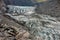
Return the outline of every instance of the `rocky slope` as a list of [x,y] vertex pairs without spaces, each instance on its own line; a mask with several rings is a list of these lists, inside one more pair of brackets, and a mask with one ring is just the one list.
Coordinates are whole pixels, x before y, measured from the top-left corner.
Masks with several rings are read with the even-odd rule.
[[[37,9],[38,9],[37,12],[43,14],[50,15],[54,17],[60,17],[60,1],[58,0],[46,0],[48,1],[38,3]],[[40,7],[38,7],[38,6],[39,6]]]
[[26,28],[21,25],[20,25],[12,20],[5,17],[1,15],[0,16],[0,40],[31,40],[29,39],[30,35],[31,34],[27,31],[29,30],[25,30],[28,28]]

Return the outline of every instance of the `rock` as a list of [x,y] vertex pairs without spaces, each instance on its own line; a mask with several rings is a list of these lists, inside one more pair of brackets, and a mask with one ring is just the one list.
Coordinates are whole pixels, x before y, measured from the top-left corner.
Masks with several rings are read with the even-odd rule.
[[19,33],[16,37],[17,40],[27,40],[29,38],[30,34],[30,33],[26,31],[27,32],[23,32],[22,30],[22,34],[20,31]]
[[55,17],[60,17],[60,4],[59,0],[48,0],[45,2],[46,1],[38,3],[37,10],[36,11],[37,13],[49,15]]
[[[19,40],[17,39],[16,39],[16,35],[21,36],[17,34],[20,33],[21,33],[25,31],[25,32],[27,31],[23,28],[22,27],[22,26],[16,23],[12,20],[10,20],[7,18],[1,15],[0,14],[0,19],[2,19],[2,21],[0,23],[0,38],[1,36],[0,40]],[[25,33],[24,35],[26,36]],[[16,28],[16,26],[17,26],[17,27]],[[28,34],[28,33],[27,32],[27,34]],[[4,38],[3,39],[3,37],[4,37]]]
[[3,0],[0,0],[0,14],[4,14],[6,11],[6,6]]

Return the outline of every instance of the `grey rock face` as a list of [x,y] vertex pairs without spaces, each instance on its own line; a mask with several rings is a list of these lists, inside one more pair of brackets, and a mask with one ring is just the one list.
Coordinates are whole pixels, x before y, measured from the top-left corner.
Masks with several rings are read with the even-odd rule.
[[6,9],[6,5],[5,5],[3,0],[0,0],[0,15],[5,13]]
[[39,9],[37,6],[38,9],[37,12],[41,14],[51,15],[52,16],[56,17],[60,17],[60,4],[59,0],[48,0],[45,2],[39,3],[38,7],[39,5]]
[[[31,40],[29,39],[30,33],[29,32],[25,30],[25,28],[22,28],[24,27],[18,24],[12,20],[10,20],[7,18],[1,15],[0,16],[0,20],[1,18],[0,25],[0,40]],[[26,29],[27,29],[28,28],[26,28]]]

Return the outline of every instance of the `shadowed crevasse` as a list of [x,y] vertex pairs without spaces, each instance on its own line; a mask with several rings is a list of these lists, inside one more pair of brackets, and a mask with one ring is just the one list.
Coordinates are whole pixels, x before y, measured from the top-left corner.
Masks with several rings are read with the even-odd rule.
[[35,4],[30,0],[16,0],[18,1],[14,0],[4,0],[4,1],[7,5],[11,5],[22,6],[33,6]]

